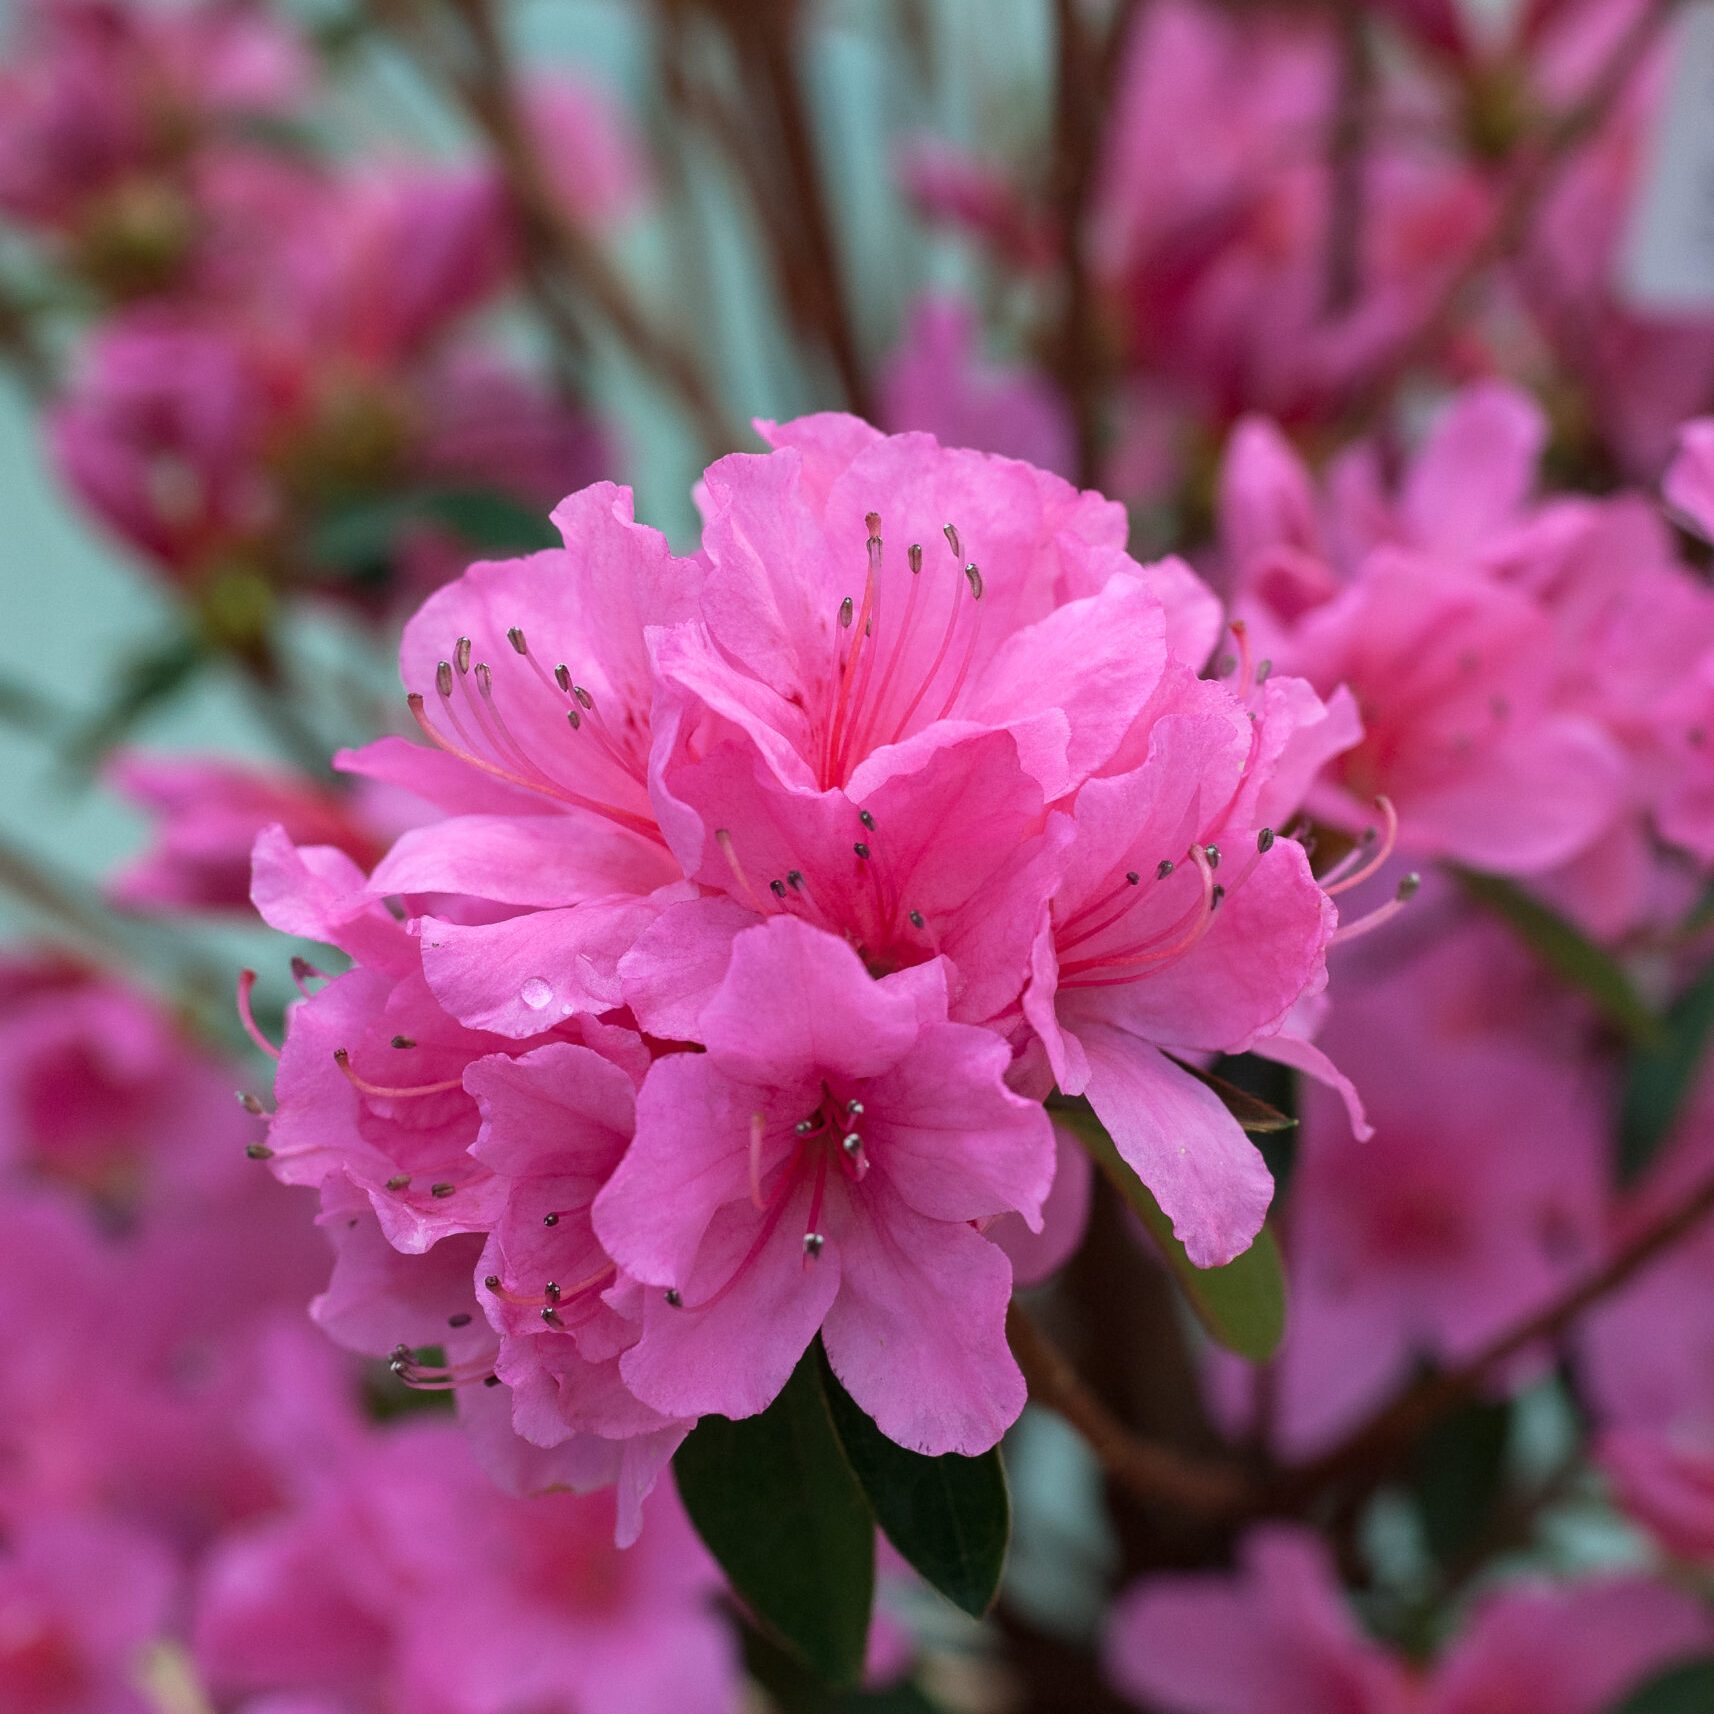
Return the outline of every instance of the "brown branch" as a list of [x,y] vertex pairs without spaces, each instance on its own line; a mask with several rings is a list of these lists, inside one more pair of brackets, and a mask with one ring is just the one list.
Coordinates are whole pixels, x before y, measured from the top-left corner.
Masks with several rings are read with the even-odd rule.
[[1421,1380],[1320,1458],[1283,1473],[1263,1498],[1260,1511],[1296,1512],[1331,1488],[1353,1480],[1371,1487],[1384,1478],[1430,1429],[1477,1394],[1492,1372],[1520,1353],[1565,1331],[1582,1313],[1612,1293],[1699,1225],[1714,1209],[1713,1176],[1682,1202],[1641,1230],[1615,1251],[1606,1264],[1543,1310],[1497,1338],[1461,1364]]
[[1425,317],[1353,403],[1343,424],[1346,434],[1361,434],[1385,411],[1400,383],[1420,364],[1434,356],[1456,328],[1469,299],[1490,269],[1513,254],[1526,239],[1533,219],[1583,145],[1605,122],[1682,0],[1654,0],[1632,22],[1580,97],[1548,123],[1537,140],[1518,149],[1512,174],[1488,228],[1456,268]]
[[565,214],[523,115],[517,81],[492,0],[451,0],[466,35],[464,64],[453,63],[433,49],[416,0],[374,0],[378,11],[433,76],[445,82],[494,152],[517,225],[527,287],[533,307],[561,347],[579,350],[585,342],[581,320],[564,294],[570,290],[585,299],[642,368],[667,387],[680,403],[711,451],[743,444],[743,430],[723,407],[690,347],[643,315],[624,280],[601,249]]
[[1106,385],[1110,363],[1100,341],[1087,250],[1087,227],[1108,108],[1140,0],[1119,0],[1105,43],[1089,40],[1075,0],[1053,0],[1056,30],[1055,115],[1048,194],[1059,237],[1062,279],[1060,313],[1053,343],[1054,366],[1073,418],[1077,482],[1092,486],[1099,478]]
[[1324,308],[1330,316],[1338,316],[1355,305],[1362,285],[1362,242],[1366,211],[1366,170],[1375,78],[1374,57],[1364,7],[1356,0],[1333,0],[1333,18],[1340,52],[1338,85],[1329,142],[1330,187]]
[[1192,1458],[1173,1449],[1135,1436],[1082,1381],[1069,1361],[1014,1299],[1007,1313],[1007,1337],[1027,1383],[1031,1401],[1055,1411],[1080,1434],[1108,1475],[1142,1504],[1166,1506],[1182,1513],[1215,1517],[1241,1514],[1251,1496],[1251,1481],[1233,1465]]

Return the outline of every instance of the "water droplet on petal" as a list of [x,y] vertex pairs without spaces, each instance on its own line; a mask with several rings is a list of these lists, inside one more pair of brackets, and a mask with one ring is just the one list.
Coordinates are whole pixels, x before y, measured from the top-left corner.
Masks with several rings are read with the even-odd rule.
[[543,1009],[553,1000],[553,991],[549,982],[540,977],[530,977],[522,985],[519,992],[519,997],[525,1005],[537,1010]]

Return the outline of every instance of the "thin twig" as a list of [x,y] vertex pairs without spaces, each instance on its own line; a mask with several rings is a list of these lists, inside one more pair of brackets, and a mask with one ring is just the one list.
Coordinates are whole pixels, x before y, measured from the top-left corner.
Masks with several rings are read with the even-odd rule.
[[1362,284],[1363,240],[1366,211],[1366,175],[1371,112],[1374,95],[1374,59],[1365,9],[1357,0],[1333,0],[1333,17],[1340,53],[1336,101],[1329,140],[1330,188],[1324,309],[1329,316],[1341,315],[1356,303]]
[[1262,1511],[1298,1511],[1331,1487],[1353,1480],[1370,1485],[1383,1478],[1428,1431],[1478,1393],[1492,1373],[1521,1352],[1558,1336],[1588,1309],[1628,1282],[1632,1277],[1696,1228],[1714,1209],[1713,1176],[1687,1198],[1641,1230],[1615,1251],[1606,1264],[1543,1310],[1498,1337],[1460,1365],[1423,1378],[1320,1458],[1283,1473],[1263,1502]]
[[1056,104],[1048,194],[1059,237],[1062,280],[1059,321],[1053,344],[1054,368],[1072,414],[1076,451],[1076,480],[1085,487],[1099,480],[1108,360],[1101,347],[1090,275],[1087,229],[1107,111],[1140,0],[1119,0],[1104,44],[1090,41],[1075,0],[1053,0],[1056,35]]
[[1142,1504],[1166,1506],[1183,1513],[1217,1517],[1239,1514],[1250,1497],[1252,1484],[1236,1466],[1191,1458],[1173,1449],[1135,1436],[1080,1379],[1070,1362],[1014,1299],[1007,1313],[1007,1337],[1026,1380],[1032,1401],[1055,1411],[1081,1435],[1108,1475]]
[[564,212],[524,117],[517,80],[491,0],[452,0],[467,34],[468,64],[458,65],[437,54],[424,30],[407,27],[420,22],[418,7],[395,0],[375,0],[379,12],[432,73],[445,82],[492,148],[510,200],[525,258],[525,281],[533,305],[555,340],[578,349],[583,340],[582,326],[562,292],[572,289],[586,299],[636,361],[676,396],[710,449],[718,451],[742,444],[745,437],[717,396],[690,347],[649,320],[636,305],[628,286],[603,252]]

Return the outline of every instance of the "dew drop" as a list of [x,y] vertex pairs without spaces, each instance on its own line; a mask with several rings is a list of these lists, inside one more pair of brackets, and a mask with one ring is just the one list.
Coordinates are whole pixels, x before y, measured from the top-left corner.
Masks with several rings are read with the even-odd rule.
[[520,988],[519,997],[525,1005],[537,1010],[545,1009],[553,998],[553,991],[549,982],[538,976],[526,979]]

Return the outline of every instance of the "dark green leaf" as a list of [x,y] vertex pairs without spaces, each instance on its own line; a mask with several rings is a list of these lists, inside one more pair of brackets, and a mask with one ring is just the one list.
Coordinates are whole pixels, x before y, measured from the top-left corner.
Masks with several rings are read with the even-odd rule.
[[1616,1705],[1611,1714],[1709,1714],[1714,1708],[1714,1655],[1681,1664],[1656,1676]]
[[875,1521],[835,1431],[821,1382],[819,1354],[812,1348],[767,1412],[739,1421],[705,1416],[684,1442],[674,1461],[679,1493],[697,1531],[755,1617],[831,1684],[854,1684],[862,1671],[873,1595]]
[[769,1704],[784,1714],[936,1714],[936,1705],[910,1680],[878,1690],[853,1689],[836,1692],[752,1625],[739,1625],[745,1670],[767,1694]]
[[391,561],[403,532],[415,525],[433,522],[453,531],[472,549],[487,552],[522,552],[552,545],[559,539],[548,520],[531,508],[497,491],[472,489],[413,491],[351,499],[329,507],[313,528],[306,545],[309,558],[317,564],[339,569],[369,569]]
[[1216,1093],[1243,1130],[1251,1134],[1270,1134],[1292,1129],[1298,1122],[1295,1118],[1233,1082],[1168,1054],[1167,1059]]
[[1274,1355],[1285,1332],[1287,1303],[1286,1280],[1278,1246],[1265,1227],[1248,1250],[1223,1267],[1203,1269],[1192,1264],[1152,1194],[1123,1159],[1086,1102],[1054,1105],[1056,1116],[1068,1122],[1100,1168],[1138,1214],[1206,1331],[1217,1343],[1252,1361],[1265,1362]]
[[1446,1420],[1425,1437],[1413,1461],[1411,1482],[1428,1547],[1438,1561],[1446,1565],[1467,1549],[1491,1519],[1505,1483],[1511,1407],[1504,1401],[1479,1401]]
[[979,1618],[989,1609],[998,1591],[1010,1533],[1010,1506],[1005,1473],[998,1448],[973,1458],[954,1454],[932,1457],[909,1451],[890,1440],[848,1396],[829,1367],[822,1376],[836,1429],[881,1527],[898,1551],[927,1581],[961,1609]]
[[1468,895],[1504,920],[1523,943],[1554,973],[1583,992],[1613,1025],[1640,1044],[1658,1041],[1661,1024],[1637,992],[1621,964],[1564,918],[1506,878],[1460,870],[1457,876]]
[[1678,1118],[1704,1059],[1714,1024],[1714,968],[1708,968],[1680,995],[1668,1012],[1658,1041],[1634,1053],[1627,1068],[1620,1111],[1618,1169],[1621,1183],[1633,1183],[1652,1162]]
[[111,748],[123,741],[139,720],[182,688],[208,657],[200,640],[190,635],[171,636],[128,660],[118,669],[109,698],[73,730],[66,744],[65,758],[74,768],[87,769],[96,766]]

